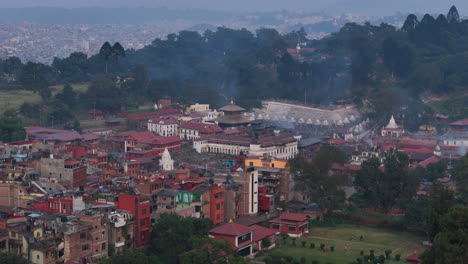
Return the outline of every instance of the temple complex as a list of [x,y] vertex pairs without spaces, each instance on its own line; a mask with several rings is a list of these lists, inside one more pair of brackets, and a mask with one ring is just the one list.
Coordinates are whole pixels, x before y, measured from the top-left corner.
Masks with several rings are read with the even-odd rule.
[[248,124],[252,121],[242,115],[245,111],[246,113],[246,109],[236,105],[235,104],[232,98],[231,99],[230,104],[227,105],[219,109],[220,111],[224,112],[224,115],[219,117],[218,118],[214,120],[221,128],[233,127],[249,125]]

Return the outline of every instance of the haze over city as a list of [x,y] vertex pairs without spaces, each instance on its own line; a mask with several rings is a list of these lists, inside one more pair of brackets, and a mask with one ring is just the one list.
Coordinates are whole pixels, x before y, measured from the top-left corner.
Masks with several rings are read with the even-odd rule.
[[468,5],[465,1],[405,0],[228,0],[0,0],[0,264],[408,264],[468,264]]
[[284,10],[299,10],[314,11],[318,12],[323,11],[335,14],[341,12],[349,12],[364,13],[370,15],[390,15],[396,12],[409,13],[417,12],[420,13],[438,13],[443,12],[447,5],[456,5],[459,11],[463,12],[468,10],[468,2],[460,0],[443,1],[435,0],[397,0],[393,1],[381,0],[301,0],[284,1],[258,0],[253,1],[245,0],[230,1],[224,0],[135,0],[131,1],[121,0],[82,0],[78,1],[70,0],[20,0],[16,1],[2,0],[0,3],[2,8],[21,7],[35,7],[39,6],[72,8],[83,7],[102,7],[111,8],[124,7],[128,8],[141,7],[195,8],[196,9],[204,9],[222,11],[257,11],[262,12]]

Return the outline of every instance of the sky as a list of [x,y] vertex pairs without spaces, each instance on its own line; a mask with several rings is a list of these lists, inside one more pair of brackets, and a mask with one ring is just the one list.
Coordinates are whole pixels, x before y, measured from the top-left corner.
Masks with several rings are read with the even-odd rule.
[[32,7],[37,6],[60,7],[72,8],[79,7],[157,7],[180,8],[193,8],[228,11],[239,11],[237,12],[255,11],[299,10],[334,12],[340,13],[345,12],[379,15],[390,15],[399,11],[405,13],[446,13],[451,5],[455,4],[461,14],[468,14],[468,1],[464,0],[359,0],[0,0],[0,7],[6,8],[13,7]]

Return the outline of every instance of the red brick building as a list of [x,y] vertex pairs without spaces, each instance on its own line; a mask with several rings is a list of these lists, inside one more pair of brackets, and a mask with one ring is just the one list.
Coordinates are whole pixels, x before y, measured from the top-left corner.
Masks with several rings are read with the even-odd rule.
[[215,225],[223,222],[225,218],[224,215],[224,206],[225,196],[224,198],[225,189],[220,187],[217,187],[213,186],[210,191],[210,219]]
[[134,238],[135,240],[133,244],[137,247],[141,247],[149,245],[151,241],[151,222],[150,217],[151,213],[150,202],[149,200],[145,201],[141,201],[141,195],[119,194],[118,197],[118,201],[116,201],[117,208],[128,211],[131,213],[135,220],[134,229]]
[[291,213],[281,213],[280,217],[270,220],[270,228],[273,229],[282,234],[286,234],[293,237],[299,237],[309,232],[309,223],[308,221],[309,217],[307,214]]

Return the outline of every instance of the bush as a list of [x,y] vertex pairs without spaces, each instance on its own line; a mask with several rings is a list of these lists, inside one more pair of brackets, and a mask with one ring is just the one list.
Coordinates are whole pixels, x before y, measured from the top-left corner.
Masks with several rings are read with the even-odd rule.
[[313,261],[310,263],[315,264],[319,264],[319,261],[315,260],[311,260]]
[[310,248],[314,249],[315,247],[315,243],[311,242],[310,244]]
[[264,258],[264,262],[267,264],[272,264],[273,262],[273,258],[271,256],[267,256]]
[[379,260],[379,264],[380,262],[381,264],[385,262],[385,256],[384,255],[380,255],[378,259]]
[[334,246],[330,246],[330,251],[332,251],[333,252],[335,248]]
[[396,254],[395,256],[395,260],[400,261],[401,257],[401,255],[400,254]]
[[302,241],[301,243],[303,248],[304,246],[305,248],[306,242],[306,241]]
[[293,257],[291,256],[285,256],[285,259],[287,263],[292,263],[293,261]]
[[362,256],[364,255],[364,251],[362,249],[360,252],[361,257]]
[[374,255],[374,251],[375,252],[372,248],[370,251],[370,255]]
[[325,244],[321,243],[320,245],[320,249],[323,249],[325,246]]
[[300,263],[303,264],[307,263],[306,262],[306,261],[305,257],[301,257],[300,259]]
[[292,245],[295,246],[296,246],[296,238],[293,238],[292,241]]
[[390,259],[390,256],[392,252],[392,250],[388,249],[384,251],[386,252],[385,253],[386,259]]
[[356,259],[357,263],[358,264],[362,264],[363,262],[364,261],[360,258],[358,258]]

